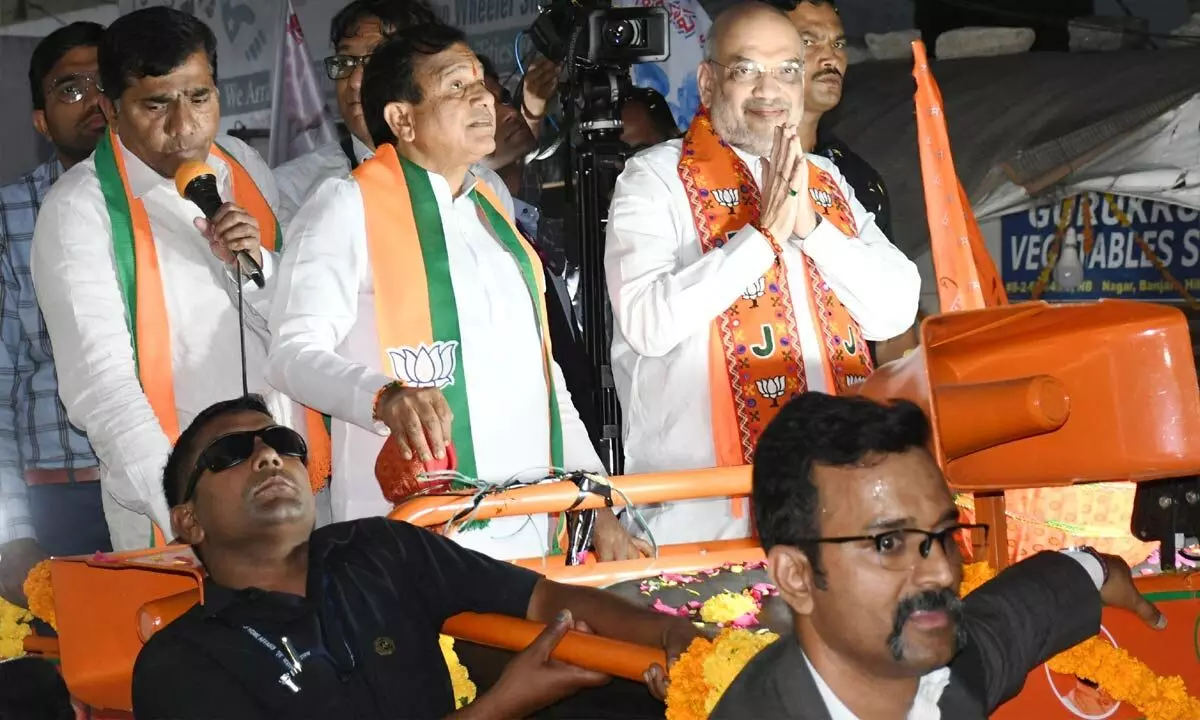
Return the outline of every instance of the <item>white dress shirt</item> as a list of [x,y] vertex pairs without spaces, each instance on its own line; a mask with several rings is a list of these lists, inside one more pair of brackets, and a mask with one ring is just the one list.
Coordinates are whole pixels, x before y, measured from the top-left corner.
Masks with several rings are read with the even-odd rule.
[[[87,433],[100,460],[105,511],[115,550],[147,548],[151,539],[150,518],[170,536],[170,523],[161,475],[171,446],[140,385],[114,259],[112,230],[93,157],[69,169],[48,194],[36,226],[32,262],[33,280],[57,360],[61,397],[71,421]],[[242,394],[236,290],[232,274],[214,255],[192,222],[203,213],[178,195],[173,180],[161,176],[118,142],[116,152],[122,152],[132,194],[143,202],[153,231],[169,323],[175,399],[181,432],[206,407]],[[293,423],[292,403],[272,392],[264,377],[267,339],[265,326],[276,261],[271,252],[263,251],[264,290],[249,282],[244,286],[247,317],[246,351],[250,392],[265,393],[278,422]],[[218,137],[217,142],[241,163],[272,207],[278,205],[275,187],[268,167],[253,149],[232,137]],[[232,200],[230,171],[222,160],[211,154],[206,162],[214,168],[222,197]]]
[[[303,207],[289,230],[271,317],[270,381],[283,392],[334,417],[332,505],[334,522],[386,514],[391,510],[374,477],[374,464],[386,438],[386,430],[372,419],[374,396],[391,378],[383,372],[376,323],[374,280],[368,249],[362,194],[355,178],[329,179]],[[482,480],[503,481],[515,476],[544,474],[550,455],[547,394],[540,337],[529,292],[516,262],[482,221],[467,191],[481,178],[493,187],[511,218],[512,199],[500,178],[477,165],[468,176],[464,191],[454,198],[444,177],[429,174],[441,214],[459,320],[477,473]],[[502,559],[538,556],[546,550],[547,538],[545,515],[530,523],[521,518],[493,520],[489,527],[453,535],[461,544]],[[562,423],[564,462],[569,469],[603,470],[572,402],[559,367],[553,364],[553,376]]]
[[[279,165],[273,171],[280,198],[278,217],[283,224],[289,224],[306,200],[329,178],[346,178],[351,171],[351,164],[338,140],[317,148],[311,152]],[[359,163],[373,156],[374,152],[355,136],[351,135],[353,150]]]
[[[609,215],[604,264],[614,317],[613,374],[624,417],[626,472],[635,473],[710,468],[716,464],[712,435],[708,361],[711,323],[769,270],[775,256],[766,237],[749,225],[731,236],[724,246],[704,254],[697,239],[693,214],[678,172],[682,140],[675,139],[646,150],[629,160],[617,182]],[[826,391],[822,345],[813,320],[805,255],[811,258],[868,340],[887,340],[912,327],[921,291],[917,267],[881,233],[835,166],[825,158],[809,155],[809,161],[835,178],[852,209],[859,235],[849,239],[831,222],[823,221],[806,239],[790,238],[783,245],[809,390]],[[674,528],[652,522],[657,541],[671,543],[746,536],[747,520],[729,517],[727,500],[677,502],[675,508],[708,508],[699,514],[675,513]],[[757,183],[761,183],[761,159],[738,150]]]

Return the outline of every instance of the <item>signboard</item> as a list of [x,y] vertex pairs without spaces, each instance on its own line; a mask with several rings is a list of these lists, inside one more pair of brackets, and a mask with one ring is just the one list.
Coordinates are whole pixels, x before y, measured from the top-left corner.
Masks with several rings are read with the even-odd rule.
[[[485,55],[493,61],[501,78],[506,78],[517,66],[514,52],[517,35],[530,27],[538,14],[538,0],[430,0],[429,4],[438,12],[442,20],[464,31],[467,35],[472,48],[478,54]],[[532,43],[523,40],[521,47],[523,59],[532,53]]]
[[283,0],[124,0],[118,4],[122,14],[152,6],[168,6],[194,15],[207,23],[217,37],[218,49],[218,85],[221,97],[222,131],[238,126],[265,128],[269,126],[271,104],[273,97],[271,77],[283,28]]
[[[1111,196],[1120,213],[1116,212],[1102,194],[1090,193],[1090,212],[1094,243],[1082,259],[1083,279],[1079,287],[1068,291],[1051,282],[1040,297],[1045,300],[1075,301],[1105,298],[1118,298],[1157,301],[1182,301],[1180,295],[1144,253],[1134,235],[1143,238],[1164,266],[1192,293],[1200,293],[1200,211],[1182,206],[1123,196]],[[1062,215],[1062,203],[1055,203],[1007,215],[1001,218],[1002,275],[1010,301],[1028,300],[1043,269]],[[1077,197],[1069,224],[1081,238],[1084,230],[1084,204]]]

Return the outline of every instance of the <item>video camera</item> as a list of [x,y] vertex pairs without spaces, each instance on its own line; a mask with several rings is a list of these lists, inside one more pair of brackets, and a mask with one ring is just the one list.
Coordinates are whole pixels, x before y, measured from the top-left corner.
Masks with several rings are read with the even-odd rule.
[[646,8],[640,7],[615,8],[603,0],[553,0],[543,8],[528,32],[539,52],[558,65],[572,56],[572,65],[579,63],[592,67],[623,67],[640,62],[661,62],[669,56],[669,31],[667,10],[661,7]]
[[667,10],[662,7],[612,7],[612,0],[549,0],[527,33],[541,54],[561,67],[559,94],[562,107],[561,133],[553,150],[564,144],[565,204],[579,249],[581,317],[584,348],[591,361],[593,381],[601,422],[600,455],[610,473],[620,474],[623,462],[620,409],[612,375],[609,350],[612,338],[612,319],[604,278],[604,226],[613,189],[631,149],[620,140],[623,131],[622,103],[632,85],[630,69],[633,63],[660,62],[669,58],[670,27]]

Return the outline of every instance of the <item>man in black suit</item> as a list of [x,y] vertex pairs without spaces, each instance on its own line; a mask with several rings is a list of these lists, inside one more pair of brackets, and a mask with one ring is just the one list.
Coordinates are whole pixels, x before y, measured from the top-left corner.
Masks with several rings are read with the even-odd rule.
[[1010,568],[963,600],[958,597],[962,566],[959,543],[984,540],[986,527],[962,525],[945,479],[927,449],[931,428],[919,407],[902,400],[885,406],[868,399],[807,393],[788,404],[760,438],[753,469],[753,507],[772,578],[793,614],[795,631],[764,650],[738,676],[712,714],[712,719],[783,718],[806,720],[982,720],[1020,691],[1028,672],[1047,659],[1099,632],[1102,604],[1130,609],[1156,629],[1166,626],[1158,610],[1135,590],[1128,566],[1118,558],[1083,549],[1064,553],[1044,552]]

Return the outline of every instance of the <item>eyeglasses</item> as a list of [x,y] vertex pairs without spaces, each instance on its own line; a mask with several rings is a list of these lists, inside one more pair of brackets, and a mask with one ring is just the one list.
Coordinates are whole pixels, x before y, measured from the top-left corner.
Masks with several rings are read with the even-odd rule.
[[969,545],[978,554],[986,543],[989,527],[982,524],[957,524],[935,532],[906,528],[871,535],[802,539],[802,542],[837,544],[867,543],[881,567],[888,570],[905,572],[913,569],[920,560],[928,557],[935,542],[939,544],[948,558],[961,558],[961,545]]
[[48,96],[52,96],[59,102],[66,105],[74,104],[83,100],[92,89],[100,90],[99,81],[95,73],[78,73],[55,79],[47,93]]
[[370,55],[357,56],[344,54],[338,54],[323,59],[328,78],[334,81],[347,78],[359,67],[368,64],[370,60]]
[[786,61],[773,68],[766,68],[760,64],[752,61],[740,61],[732,65],[726,65],[714,60],[708,60],[712,64],[725,69],[729,71],[729,76],[735,83],[749,86],[758,84],[765,75],[769,75],[782,84],[794,85],[803,82],[804,66],[801,61]]
[[200,454],[190,477],[182,502],[186,503],[192,499],[199,479],[206,470],[213,473],[223,472],[249,460],[254,455],[256,440],[259,438],[281,456],[300,458],[302,463],[307,463],[307,446],[304,438],[292,429],[282,426],[269,426],[262,429],[229,433],[213,440]]

